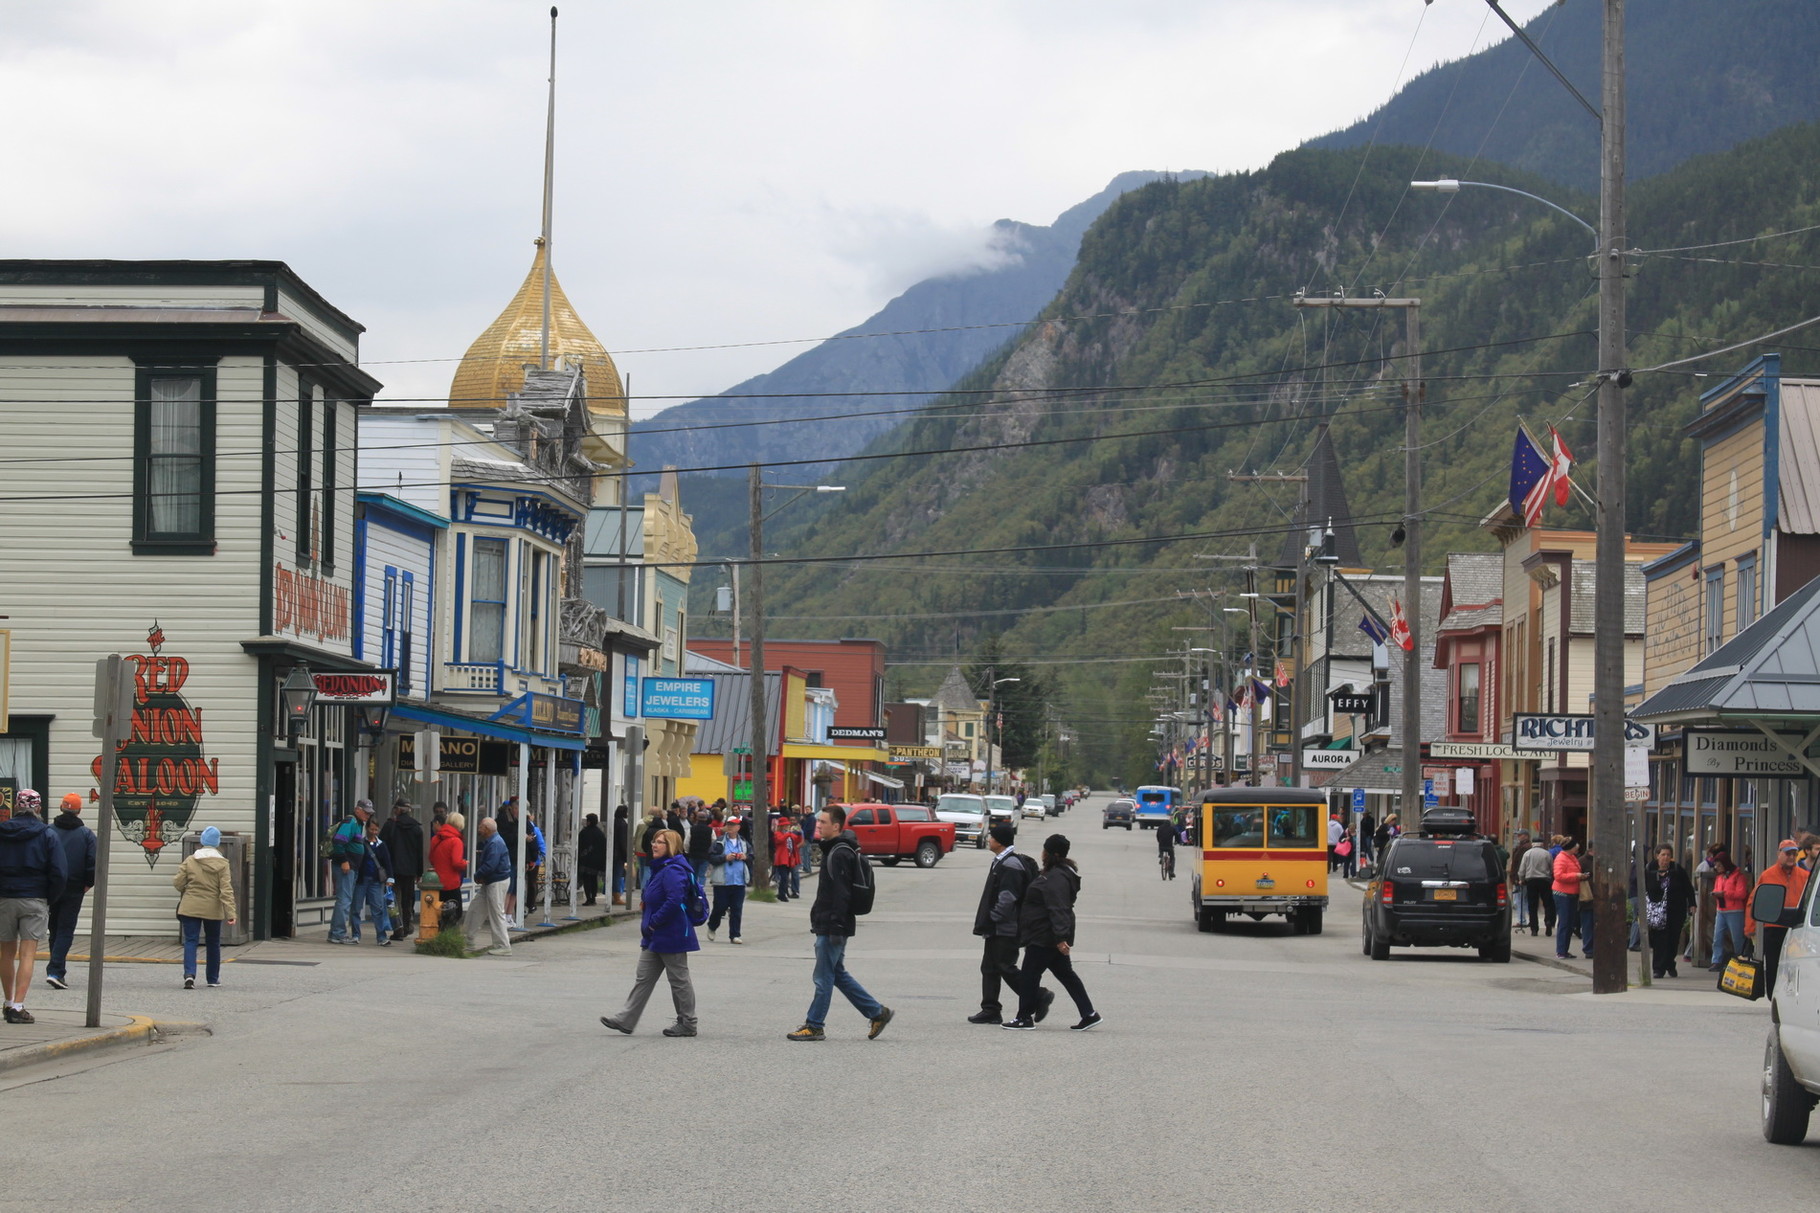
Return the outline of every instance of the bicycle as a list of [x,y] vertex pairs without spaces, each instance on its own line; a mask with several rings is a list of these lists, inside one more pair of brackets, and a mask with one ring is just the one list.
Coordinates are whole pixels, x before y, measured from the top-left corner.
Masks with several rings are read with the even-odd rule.
[[1159,852],[1160,879],[1167,881],[1175,878],[1175,872],[1174,851]]

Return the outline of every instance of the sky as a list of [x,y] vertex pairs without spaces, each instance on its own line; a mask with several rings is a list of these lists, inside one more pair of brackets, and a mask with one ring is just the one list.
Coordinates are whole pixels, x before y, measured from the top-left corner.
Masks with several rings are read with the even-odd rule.
[[[1126,169],[1241,171],[1369,113],[1410,77],[1508,36],[1479,0],[724,0],[567,0],[559,18],[553,265],[571,301],[630,378],[636,416],[735,384],[864,319],[916,280],[977,264],[996,218],[1045,224]],[[395,401],[445,399],[457,358],[506,304],[528,271],[540,223],[549,44],[548,3],[494,0],[0,0],[0,112],[9,113],[7,189],[0,191],[0,257],[280,259],[367,329],[361,359]],[[1525,22],[1552,0],[1506,0],[1505,10]]]

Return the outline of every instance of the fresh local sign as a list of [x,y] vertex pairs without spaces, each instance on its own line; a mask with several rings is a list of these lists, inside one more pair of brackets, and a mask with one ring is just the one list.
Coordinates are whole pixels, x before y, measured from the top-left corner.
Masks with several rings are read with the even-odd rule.
[[1803,739],[1799,734],[1781,734],[1782,744],[1758,731],[1690,730],[1684,734],[1684,769],[1686,774],[1728,777],[1800,777],[1808,773],[1802,763],[1791,756],[1790,750],[1800,751]]
[[[1518,714],[1513,717],[1512,747],[1517,750],[1590,752],[1594,747],[1594,717],[1590,715],[1560,715]],[[1625,744],[1647,744],[1653,742],[1653,726],[1640,724],[1627,718],[1625,722]]]
[[641,707],[643,716],[661,719],[711,720],[714,712],[714,681],[710,678],[685,678],[645,677],[643,681]]

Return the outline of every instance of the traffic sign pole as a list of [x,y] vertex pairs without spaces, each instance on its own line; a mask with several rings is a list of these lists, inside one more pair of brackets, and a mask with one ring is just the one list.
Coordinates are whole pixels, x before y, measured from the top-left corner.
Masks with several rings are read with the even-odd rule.
[[120,654],[112,654],[96,663],[93,733],[101,739],[102,773],[99,783],[100,820],[96,823],[97,845],[94,893],[90,908],[91,919],[86,1014],[86,1027],[100,1027],[105,944],[108,878],[114,818],[114,788],[120,747],[130,734],[133,693],[131,667]]

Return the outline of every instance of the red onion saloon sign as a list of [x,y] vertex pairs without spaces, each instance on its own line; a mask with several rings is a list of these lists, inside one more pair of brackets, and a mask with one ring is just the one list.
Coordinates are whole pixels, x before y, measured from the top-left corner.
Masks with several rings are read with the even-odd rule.
[[[181,694],[191,671],[187,659],[161,654],[165,634],[155,624],[147,638],[151,653],[126,657],[133,674],[134,705],[130,733],[116,752],[113,775],[114,810],[123,835],[141,847],[149,866],[155,866],[164,848],[176,843],[190,824],[202,795],[219,795],[219,758],[204,758],[202,709],[193,705]],[[104,757],[97,757],[90,768],[97,782],[104,777]]]

